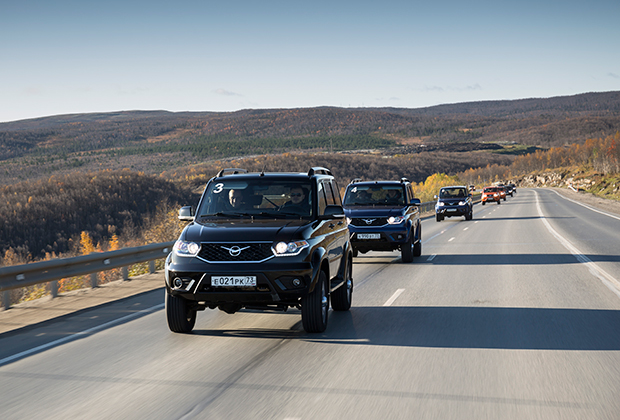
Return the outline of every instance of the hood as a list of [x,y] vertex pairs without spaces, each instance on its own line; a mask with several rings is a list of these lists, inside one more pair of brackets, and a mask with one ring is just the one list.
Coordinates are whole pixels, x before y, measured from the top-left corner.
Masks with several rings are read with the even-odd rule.
[[378,218],[387,218],[391,216],[401,216],[403,213],[403,207],[401,206],[392,207],[388,206],[375,207],[373,208],[357,206],[352,206],[344,209],[345,215],[350,218],[369,218],[373,217]]
[[281,220],[255,220],[248,219],[230,220],[211,220],[207,222],[201,223],[192,222],[186,227],[181,235],[181,239],[194,242],[238,242],[257,241],[266,242],[278,240],[279,241],[286,241],[299,238],[300,231],[311,222],[304,220],[288,220],[284,222]]

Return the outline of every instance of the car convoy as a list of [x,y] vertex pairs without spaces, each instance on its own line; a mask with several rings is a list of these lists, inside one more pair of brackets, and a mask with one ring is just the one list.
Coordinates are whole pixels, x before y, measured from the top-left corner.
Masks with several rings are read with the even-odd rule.
[[[196,207],[186,206],[179,209],[179,220],[188,222],[165,262],[165,308],[169,330],[179,333],[190,333],[194,328],[198,311],[216,308],[230,314],[244,309],[267,311],[285,311],[292,307],[300,310],[303,329],[310,333],[324,332],[327,326],[330,306],[334,311],[348,311],[351,307],[353,288],[352,266],[354,257],[369,251],[400,251],[403,263],[411,263],[422,252],[422,232],[420,218],[420,199],[415,198],[411,182],[405,178],[395,181],[370,181],[354,180],[346,187],[343,201],[337,182],[329,169],[314,166],[306,173],[251,173],[239,168],[225,169],[209,180]],[[437,221],[454,216],[464,216],[467,221],[473,219],[473,201],[470,186],[452,186],[440,188],[435,207]],[[483,188],[482,200],[500,202],[500,186]]]

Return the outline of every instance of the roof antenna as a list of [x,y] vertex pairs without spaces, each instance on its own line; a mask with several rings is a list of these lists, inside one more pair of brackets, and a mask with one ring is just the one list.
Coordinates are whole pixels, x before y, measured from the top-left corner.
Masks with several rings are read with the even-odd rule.
[[265,174],[265,172],[266,162],[263,166],[263,168],[260,174],[260,176],[264,176]]

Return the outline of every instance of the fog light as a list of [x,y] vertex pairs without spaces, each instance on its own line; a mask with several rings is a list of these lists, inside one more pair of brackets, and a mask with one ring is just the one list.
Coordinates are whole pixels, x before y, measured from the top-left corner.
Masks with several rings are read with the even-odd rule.
[[292,283],[295,287],[299,287],[301,284],[302,283],[300,279],[294,278],[296,279],[293,279]]
[[174,279],[173,283],[175,288],[181,288],[183,286],[183,282],[182,279],[177,277],[177,278]]

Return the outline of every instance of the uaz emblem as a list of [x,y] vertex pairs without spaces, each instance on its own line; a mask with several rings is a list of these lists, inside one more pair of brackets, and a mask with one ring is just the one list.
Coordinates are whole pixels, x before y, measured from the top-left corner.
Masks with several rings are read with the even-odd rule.
[[361,219],[368,225],[369,225],[373,223],[376,219]]
[[242,251],[251,247],[249,246],[242,248],[238,247],[240,246],[235,246],[228,248],[224,246],[222,246],[220,247],[228,251],[230,255],[235,257],[240,255],[241,251]]

